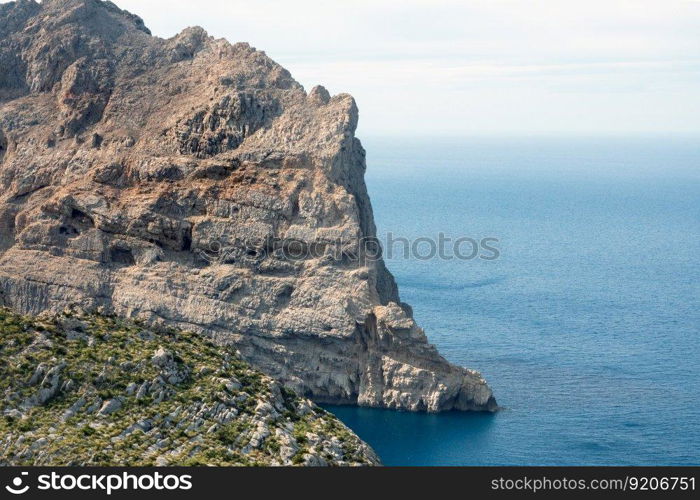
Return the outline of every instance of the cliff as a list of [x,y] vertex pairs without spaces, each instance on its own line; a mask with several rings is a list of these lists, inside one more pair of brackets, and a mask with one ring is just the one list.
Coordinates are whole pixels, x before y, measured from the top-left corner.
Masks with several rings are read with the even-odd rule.
[[367,259],[363,242],[376,236],[372,211],[364,180],[365,152],[355,134],[359,111],[350,95],[331,96],[320,86],[307,93],[280,65],[245,43],[232,44],[208,36],[201,28],[189,28],[169,40],[153,37],[138,17],[100,0],[20,0],[0,7],[0,304],[26,314],[63,311],[68,305],[198,332],[222,344],[234,344],[246,361],[301,394],[318,401],[415,410],[492,410],[497,407],[489,387],[477,372],[451,365],[439,355],[413,320],[411,309],[400,301],[397,286],[381,259]]
[[196,334],[170,330],[148,329],[131,322],[109,317],[64,315],[39,318],[22,317],[0,309],[0,390],[0,465],[118,465],[122,466],[165,465],[375,465],[380,462],[372,450],[332,415],[281,387],[277,382],[248,367],[230,347],[220,347]]

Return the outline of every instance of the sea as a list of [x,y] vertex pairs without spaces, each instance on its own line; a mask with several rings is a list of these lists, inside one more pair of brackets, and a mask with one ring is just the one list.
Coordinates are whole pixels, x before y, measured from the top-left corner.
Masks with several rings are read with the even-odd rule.
[[[375,449],[385,465],[700,465],[700,138],[675,136],[634,137],[487,137],[483,138],[371,137],[362,140],[367,152],[367,181],[381,242],[394,242],[392,254],[384,249],[387,265],[398,281],[402,300],[413,305],[415,319],[448,361],[480,371],[490,385],[502,410],[496,413],[460,413],[425,414],[343,406],[327,407]],[[457,256],[448,242],[437,253],[429,241],[437,242],[440,236],[462,243]],[[406,256],[401,238],[416,246]],[[486,237],[496,252],[480,247]],[[470,249],[477,242],[478,256]]]

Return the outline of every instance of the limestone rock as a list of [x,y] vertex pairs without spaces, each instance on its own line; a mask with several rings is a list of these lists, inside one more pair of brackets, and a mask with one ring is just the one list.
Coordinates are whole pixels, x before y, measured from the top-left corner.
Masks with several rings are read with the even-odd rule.
[[165,367],[168,363],[172,362],[172,355],[162,347],[159,347],[157,351],[156,351],[150,361],[156,366],[161,367]]
[[104,402],[102,406],[98,412],[98,415],[103,416],[109,415],[119,410],[122,406],[121,401],[117,398],[115,398]]
[[364,260],[361,241],[375,237],[376,229],[364,179],[366,153],[355,134],[359,113],[353,97],[315,87],[308,95],[286,70],[248,44],[215,39],[200,28],[190,28],[168,40],[152,37],[139,18],[101,0],[26,0],[0,4],[0,303],[22,313],[61,312],[68,307],[102,311],[156,325],[167,325],[200,332],[222,343],[233,344],[247,361],[300,393],[320,401],[417,410],[494,410],[497,404],[480,374],[448,363],[430,344],[400,299],[396,283],[381,260]]

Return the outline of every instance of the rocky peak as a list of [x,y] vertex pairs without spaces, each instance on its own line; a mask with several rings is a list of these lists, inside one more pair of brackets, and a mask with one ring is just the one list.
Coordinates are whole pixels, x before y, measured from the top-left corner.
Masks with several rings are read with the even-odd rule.
[[[71,24],[80,26],[82,30],[109,37],[113,37],[129,30],[138,30],[150,35],[151,34],[141,18],[119,8],[113,2],[101,0],[43,0],[40,5],[40,15],[31,26],[41,30],[50,31],[62,26]],[[23,3],[37,5],[33,0],[21,0],[15,8],[22,8]]]
[[173,57],[172,61],[175,62],[179,60],[192,59],[196,53],[205,48],[207,44],[214,41],[203,28],[196,26],[184,29],[181,33],[170,39],[168,44],[173,52]]

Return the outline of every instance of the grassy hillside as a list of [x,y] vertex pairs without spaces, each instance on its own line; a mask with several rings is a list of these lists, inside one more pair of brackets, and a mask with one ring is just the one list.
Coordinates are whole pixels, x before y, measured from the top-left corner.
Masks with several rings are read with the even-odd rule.
[[67,315],[49,318],[26,318],[0,308],[0,465],[367,465],[379,463],[373,451],[338,420],[306,399],[300,398],[240,360],[233,348],[216,345],[196,334],[171,330],[157,330],[112,317]]

